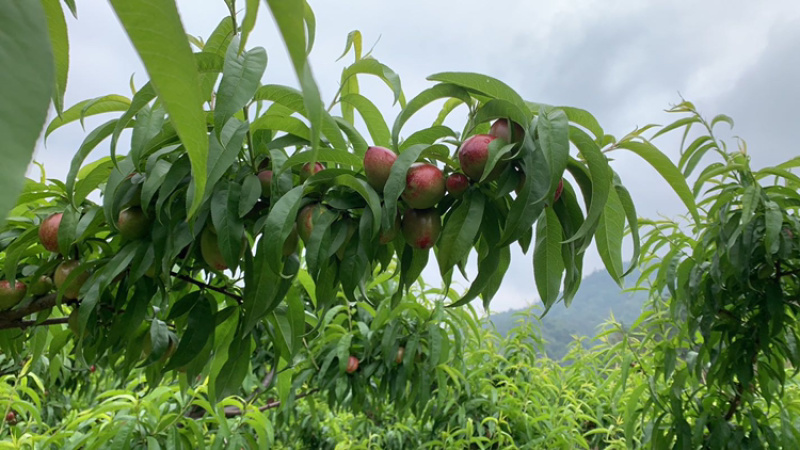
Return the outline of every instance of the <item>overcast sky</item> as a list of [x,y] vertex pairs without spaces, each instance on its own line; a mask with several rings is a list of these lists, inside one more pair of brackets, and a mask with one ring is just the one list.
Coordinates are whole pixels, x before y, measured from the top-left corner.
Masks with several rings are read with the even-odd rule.
[[[666,124],[678,117],[662,112],[683,97],[693,102],[708,117],[722,112],[735,118],[736,128],[722,137],[739,136],[746,140],[755,166],[775,164],[800,154],[792,136],[798,124],[800,95],[800,2],[794,0],[759,2],[735,0],[697,2],[624,0],[543,2],[538,0],[446,1],[311,0],[319,28],[310,62],[327,104],[336,90],[341,70],[351,56],[337,63],[349,32],[358,28],[363,34],[365,51],[375,44],[373,55],[400,75],[407,99],[432,85],[424,78],[440,71],[468,71],[488,74],[505,81],[529,101],[585,108],[595,115],[607,132],[619,137],[636,128],[650,123]],[[130,96],[129,79],[133,73],[137,88],[146,82],[146,73],[107,2],[78,2],[78,21],[68,16],[71,62],[65,105],[111,93]],[[641,217],[682,214],[681,204],[653,170],[634,156],[612,153],[614,168],[631,191]],[[297,85],[284,48],[264,3],[248,45],[266,47],[270,59],[263,82]],[[516,251],[505,283],[492,305],[493,311],[523,306],[536,300],[530,257]],[[86,135],[77,123],[52,133],[45,148],[38,149],[37,159],[45,164],[49,177],[64,178],[70,159]],[[180,0],[178,4],[187,33],[206,38],[227,11],[222,0]],[[362,84],[391,125],[399,110],[391,105],[391,94],[381,83],[365,80]],[[404,129],[427,126],[436,111],[434,107]],[[587,255],[586,274],[603,265],[597,255]],[[672,141],[664,140],[662,150],[674,157],[679,151]],[[112,117],[106,116],[86,121],[88,130]],[[434,282],[438,270],[431,266],[425,273],[426,280]],[[96,149],[95,158],[108,153],[108,142]],[[463,124],[463,113],[456,123]]]

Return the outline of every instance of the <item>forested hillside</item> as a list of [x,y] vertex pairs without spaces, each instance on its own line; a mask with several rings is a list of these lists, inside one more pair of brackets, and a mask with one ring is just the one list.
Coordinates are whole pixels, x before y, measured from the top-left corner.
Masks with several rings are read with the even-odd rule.
[[[597,334],[600,325],[608,320],[612,314],[617,321],[626,326],[634,322],[639,315],[642,307],[647,298],[647,291],[631,291],[620,288],[605,271],[596,271],[584,278],[580,288],[570,307],[566,308],[559,304],[552,308],[540,322],[541,334],[546,343],[546,349],[548,356],[554,359],[560,359],[565,355],[569,345],[577,336],[591,338]],[[513,310],[491,314],[490,319],[499,333],[505,336],[510,329],[523,320],[534,320],[541,315],[543,309],[540,303],[529,308]],[[625,278],[625,288],[631,288],[638,278],[640,272],[636,271]]]

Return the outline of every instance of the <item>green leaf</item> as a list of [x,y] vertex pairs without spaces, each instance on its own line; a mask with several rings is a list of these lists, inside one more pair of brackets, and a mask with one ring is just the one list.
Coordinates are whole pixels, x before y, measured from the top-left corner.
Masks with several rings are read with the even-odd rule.
[[254,28],[260,4],[260,0],[246,0],[246,5],[245,14],[240,27],[241,41],[238,50],[240,54],[244,49],[249,36]]
[[550,187],[550,192],[554,194],[560,179],[561,175],[565,170],[569,156],[570,141],[569,140],[569,125],[567,116],[562,110],[549,108],[545,108],[540,111],[537,123],[537,130],[539,138],[539,143],[549,164],[551,172]]
[[313,151],[318,151],[320,131],[324,113],[324,108],[318,86],[314,80],[310,67],[307,61],[307,52],[304,22],[305,14],[305,0],[266,0],[280,30],[299,80],[303,95],[305,108],[308,113],[308,118],[311,124],[311,136],[310,140]]
[[175,352],[165,367],[165,371],[183,367],[199,355],[214,332],[214,327],[210,325],[214,322],[213,316],[215,312],[215,306],[207,296],[202,296],[193,306],[189,312],[186,327]]
[[622,244],[624,232],[625,218],[625,212],[616,190],[610,190],[608,200],[605,205],[603,213],[599,220],[597,229],[595,231],[595,240],[598,252],[609,274],[620,287],[622,287],[623,264],[622,257]]
[[371,238],[377,237],[381,228],[381,204],[379,195],[375,191],[367,182],[352,175],[346,174],[337,176],[334,180],[335,185],[348,187],[359,194],[366,202],[372,214],[372,234]]
[[624,428],[625,440],[628,448],[635,448],[636,439],[635,428],[639,421],[636,420],[636,412],[639,407],[639,399],[649,386],[647,383],[642,383],[633,390],[626,401],[624,420]]
[[443,228],[440,240],[443,244],[439,246],[437,257],[439,263],[440,273],[444,276],[451,271],[454,265],[466,257],[473,245],[481,224],[484,212],[485,196],[478,190],[470,190],[462,202],[453,208]]
[[390,173],[384,188],[384,212],[382,216],[382,228],[386,230],[392,227],[397,207],[397,201],[405,188],[407,172],[411,165],[418,160],[420,154],[430,146],[422,144],[418,144],[408,148],[402,153],[398,157],[392,166]]
[[66,23],[62,7],[61,6],[59,0],[42,0],[42,4],[46,15],[52,53],[53,57],[55,72],[55,85],[52,97],[56,112],[60,115],[63,110],[63,100],[67,84],[69,63],[69,42]]
[[343,71],[342,77],[342,81],[345,82],[351,77],[361,73],[374,75],[381,79],[392,91],[394,95],[394,103],[400,102],[401,107],[405,107],[405,100],[403,94],[399,76],[387,66],[370,57],[358,60]]
[[8,213],[13,208],[24,183],[24,179],[37,141],[45,122],[52,92],[55,85],[53,57],[49,41],[45,14],[40,1],[17,1],[4,4],[0,20],[0,97],[0,135],[3,141],[0,151],[3,163],[0,175],[0,225],[4,223]]
[[217,400],[221,399],[238,392],[247,373],[250,365],[250,356],[253,345],[250,335],[241,336],[239,331],[233,338],[227,350],[227,357],[219,372],[213,380],[214,386],[214,393]]
[[531,117],[529,109],[524,101],[517,92],[501,81],[483,74],[463,72],[443,72],[426,77],[429,80],[454,84],[489,97],[504,100],[513,104],[526,114],[527,119],[524,123],[530,122]]
[[[201,53],[216,56],[222,61],[229,44],[235,34],[232,22],[229,17],[223,17],[215,29],[209,37]],[[199,75],[201,97],[204,102],[211,102],[213,90],[217,81],[219,70],[210,72],[202,73]]]
[[525,137],[525,146],[522,161],[522,167],[526,175],[524,184],[511,206],[504,226],[500,245],[505,246],[519,239],[530,231],[531,227],[540,215],[545,205],[545,199],[550,187],[550,171],[545,156],[539,147],[534,144],[529,133]]
[[336,350],[336,354],[338,358],[339,368],[340,372],[344,373],[347,367],[349,361],[350,353],[350,348],[352,340],[353,335],[348,333],[341,337],[337,345]]
[[564,111],[569,121],[574,123],[582,127],[591,132],[594,136],[596,141],[600,141],[605,135],[602,128],[595,117],[589,112],[579,108],[563,106],[559,106],[557,109]]
[[241,195],[240,201],[238,205],[238,213],[240,218],[244,218],[247,213],[251,211],[258,201],[262,193],[260,181],[256,174],[249,174],[242,180]]
[[366,125],[372,138],[374,145],[383,146],[390,146],[390,132],[380,111],[369,99],[358,94],[349,94],[342,97],[340,101],[350,104],[358,110]]
[[227,187],[215,190],[211,198],[211,214],[212,222],[217,232],[218,244],[224,260],[226,264],[231,270],[235,270],[238,266],[242,257],[244,230],[243,222],[238,213],[241,190],[241,185],[231,181]]
[[442,83],[444,84],[438,84],[422,92],[408,102],[396,119],[392,129],[392,142],[396,148],[399,141],[399,134],[402,127],[409,118],[423,107],[437,99],[444,98],[456,98],[467,104],[471,103],[471,98],[466,90],[453,84]]
[[296,153],[289,157],[282,167],[279,173],[289,170],[294,166],[307,163],[314,161],[319,162],[325,162],[348,166],[360,171],[363,166],[363,160],[357,156],[344,150],[332,149],[321,149],[316,155],[311,151],[305,151]]
[[241,122],[237,119],[233,119],[228,121],[219,136],[214,133],[209,133],[208,159],[206,165],[208,177],[206,186],[208,187],[204,199],[211,195],[216,184],[230,168],[236,160],[242,147],[249,126],[245,123]]
[[546,208],[543,216],[537,224],[536,239],[533,256],[534,277],[541,300],[548,310],[557,300],[565,267],[562,256],[562,249],[563,233],[561,225],[553,208]]
[[640,239],[638,218],[634,204],[630,194],[626,188],[621,185],[615,183],[615,189],[624,211],[633,243],[633,252],[630,259],[631,263],[629,268],[622,274],[626,277],[636,266],[639,259],[641,248]]
[[166,0],[145,0],[138,2],[123,0],[109,0],[127,32],[142,61],[180,139],[189,154],[194,182],[194,198],[189,208],[189,216],[193,216],[201,204],[206,187],[208,143],[206,120],[202,105],[203,101],[197,67],[174,1]]
[[240,54],[238,53],[239,39],[233,38],[226,53],[223,74],[217,93],[214,114],[214,124],[215,130],[218,136],[225,124],[233,115],[242,109],[256,92],[267,65],[267,53],[261,46]]
[[303,186],[296,186],[279,199],[271,209],[264,227],[264,231],[262,237],[265,247],[266,253],[265,258],[271,269],[275,273],[280,273],[281,266],[282,248],[292,229],[295,224],[303,193]]
[[699,117],[695,116],[692,116],[679,119],[667,126],[661,129],[652,136],[651,140],[672,130],[682,127],[687,126],[691,127],[691,125],[700,121]]
[[565,242],[572,242],[592,234],[603,212],[611,189],[612,173],[607,159],[598,146],[586,133],[572,126],[570,130],[570,139],[575,145],[586,162],[591,182],[591,194],[587,199],[589,203],[585,220],[577,231]]
[[456,139],[458,134],[449,127],[438,125],[416,131],[402,142],[399,147],[400,152],[413,145],[420,144],[426,144],[430,145],[434,144],[437,140],[448,137]]
[[79,172],[73,195],[73,200],[74,204],[79,205],[85,200],[88,195],[106,181],[114,167],[114,161],[109,157],[105,157],[95,162],[83,167]]
[[651,144],[631,141],[617,143],[617,147],[629,150],[637,154],[651,165],[668,183],[683,202],[694,219],[695,223],[699,224],[700,220],[693,194],[680,170],[671,162],[667,156]]
[[353,30],[348,35],[345,49],[342,54],[337,60],[341,60],[350,50],[352,48],[354,49],[355,57],[356,61],[360,60],[362,56],[362,36],[359,30]]
[[475,114],[472,120],[473,123],[478,124],[494,119],[501,118],[507,118],[525,128],[527,127],[529,120],[525,111],[521,111],[518,106],[506,100],[496,99],[492,99],[482,105]]
[[713,118],[710,124],[711,129],[712,128],[718,123],[722,122],[727,123],[732,129],[734,126],[734,120],[730,117],[724,114],[719,114]]
[[112,136],[110,146],[111,157],[115,158],[116,144],[121,133],[128,125],[135,115],[147,105],[150,101],[157,96],[152,84],[148,82],[135,94],[124,110],[125,111],[118,121]]
[[777,253],[780,248],[780,239],[779,239],[783,224],[783,215],[778,204],[773,201],[767,201],[765,204],[765,228],[764,243],[769,254],[773,255]]

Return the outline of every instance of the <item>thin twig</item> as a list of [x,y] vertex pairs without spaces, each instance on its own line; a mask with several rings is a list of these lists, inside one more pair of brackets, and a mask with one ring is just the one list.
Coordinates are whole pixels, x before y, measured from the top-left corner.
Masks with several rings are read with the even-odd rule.
[[[240,409],[234,406],[230,406],[225,408],[225,414],[226,418],[236,417],[242,415],[244,412]],[[276,400],[277,401],[270,402],[258,408],[258,410],[262,412],[271,409],[277,408],[281,406],[281,402]],[[307,392],[299,394],[294,399],[300,399],[307,396],[312,395],[320,390],[316,388]]]
[[177,278],[195,285],[199,287],[217,292],[229,297],[237,301],[241,305],[243,302],[243,298],[239,295],[231,292],[219,287],[213,286],[198,280],[186,275],[171,271],[169,274]]

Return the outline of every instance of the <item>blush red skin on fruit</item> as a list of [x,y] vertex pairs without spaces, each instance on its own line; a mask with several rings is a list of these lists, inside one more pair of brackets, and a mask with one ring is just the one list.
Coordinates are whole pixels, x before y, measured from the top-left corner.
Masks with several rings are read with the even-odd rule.
[[466,175],[459,173],[452,173],[447,177],[446,182],[446,190],[452,195],[457,198],[460,198],[469,187],[470,183],[468,178]]
[[376,146],[372,146],[367,149],[364,158],[364,165],[365,175],[369,184],[378,192],[382,192],[389,177],[393,165],[398,156],[392,151],[384,147]]
[[429,209],[422,210],[410,209],[405,212],[402,222],[402,229],[404,238],[411,247],[418,249],[426,250],[432,248],[438,239],[442,229],[441,218],[436,209]]
[[446,189],[444,176],[441,170],[434,165],[426,163],[415,163],[409,168],[406,178],[406,186],[402,194],[403,199],[412,209],[426,209],[434,206],[444,197]]
[[269,198],[271,194],[271,186],[273,175],[273,170],[264,170],[257,174],[261,187],[261,198]]
[[347,365],[346,369],[346,373],[351,374],[357,371],[359,366],[359,362],[357,358],[354,356],[350,356]]
[[[486,134],[478,134],[470,137],[464,141],[458,151],[458,158],[462,171],[471,179],[475,181],[479,181],[483,175],[485,167],[487,163],[489,154],[488,145],[498,137]],[[499,176],[507,163],[501,162],[496,164],[492,172],[485,181],[492,181]]]
[[296,220],[297,231],[301,240],[305,243],[307,243],[313,231],[313,222],[314,216],[319,216],[323,212],[321,204],[313,203],[302,208],[298,214],[297,221]]
[[311,176],[325,169],[325,167],[321,162],[316,162],[313,167],[313,170],[310,162],[303,165],[300,171],[300,175],[301,181],[305,181]]
[[493,136],[498,137],[508,142],[516,142],[522,139],[524,132],[523,128],[518,123],[513,123],[513,140],[511,134],[511,130],[508,125],[509,123],[507,119],[502,118],[496,120],[492,125],[489,134]]
[[58,253],[59,252],[58,239],[58,232],[63,215],[63,213],[56,213],[45,219],[41,224],[38,232],[40,241],[47,250]]
[[554,194],[554,203],[557,202],[560,198],[562,194],[563,190],[563,179],[564,178],[560,179]]
[[27,287],[22,281],[16,281],[13,288],[8,280],[2,280],[0,283],[0,310],[10,309],[20,303],[27,293]]

